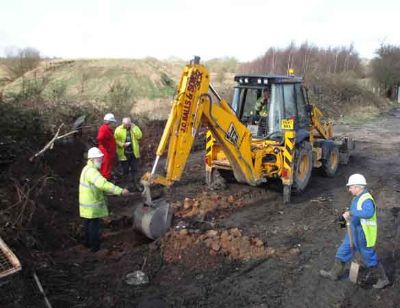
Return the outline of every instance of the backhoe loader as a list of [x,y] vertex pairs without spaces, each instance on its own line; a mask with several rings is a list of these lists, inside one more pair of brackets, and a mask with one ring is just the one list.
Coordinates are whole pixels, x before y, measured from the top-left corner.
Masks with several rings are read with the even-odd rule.
[[[211,187],[218,173],[225,178],[232,177],[238,182],[256,186],[266,182],[270,179],[280,179],[283,187],[283,203],[289,203],[292,191],[301,192],[307,187],[313,167],[322,168],[325,175],[331,177],[335,175],[340,162],[347,163],[355,143],[348,137],[338,138],[333,136],[332,121],[324,118],[322,112],[315,106],[309,104],[307,92],[301,78],[291,75],[286,76],[268,75],[235,75],[236,84],[231,104],[221,98],[211,84],[210,75],[205,66],[200,63],[200,57],[195,57],[183,70],[168,119],[156,153],[156,159],[151,172],[144,175],[141,182],[145,187],[147,203],[152,204],[149,187],[154,184],[169,186],[180,179],[191,150],[197,132],[201,124],[207,126],[205,158],[206,181]],[[271,94],[266,104],[266,113],[258,114],[256,104],[261,98],[262,91],[267,91]],[[165,175],[157,174],[157,168],[159,159],[167,151]]]

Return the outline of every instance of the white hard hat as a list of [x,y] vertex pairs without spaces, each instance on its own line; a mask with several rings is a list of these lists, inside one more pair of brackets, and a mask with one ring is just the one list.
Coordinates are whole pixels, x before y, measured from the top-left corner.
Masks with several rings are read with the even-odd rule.
[[116,122],[116,120],[113,114],[111,113],[107,113],[104,117],[104,121],[115,122]]
[[96,147],[93,147],[88,150],[88,159],[97,158],[103,157],[104,155],[100,150],[100,149]]
[[356,185],[362,185],[366,186],[367,184],[366,180],[364,176],[360,174],[354,174],[350,176],[348,180],[347,186]]

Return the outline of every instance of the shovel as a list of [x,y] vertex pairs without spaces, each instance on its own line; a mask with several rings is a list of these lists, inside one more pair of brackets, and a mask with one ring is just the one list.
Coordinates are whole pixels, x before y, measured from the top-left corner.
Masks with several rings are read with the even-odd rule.
[[[360,264],[355,261],[352,260],[350,267],[349,277],[350,281],[356,284],[357,282],[360,265]],[[348,223],[347,221],[346,225],[349,238],[350,246],[351,251],[353,252],[354,248],[354,245],[352,233],[350,225],[349,221]]]

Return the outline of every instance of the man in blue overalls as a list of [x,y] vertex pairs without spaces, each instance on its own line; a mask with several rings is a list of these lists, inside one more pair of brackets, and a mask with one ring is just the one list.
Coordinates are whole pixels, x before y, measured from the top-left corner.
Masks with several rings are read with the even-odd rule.
[[383,288],[390,283],[385,272],[383,265],[379,261],[375,250],[375,246],[377,237],[377,226],[376,205],[372,195],[368,192],[366,180],[364,176],[360,174],[354,174],[349,177],[347,185],[349,191],[354,197],[351,204],[350,210],[343,213],[343,218],[350,223],[351,231],[353,235],[354,249],[351,249],[348,235],[347,233],[341,245],[337,250],[335,262],[331,271],[320,270],[320,276],[334,280],[338,280],[344,271],[345,263],[351,261],[357,250],[362,257],[364,264],[370,269],[376,271],[379,278],[377,282],[373,287],[379,289]]

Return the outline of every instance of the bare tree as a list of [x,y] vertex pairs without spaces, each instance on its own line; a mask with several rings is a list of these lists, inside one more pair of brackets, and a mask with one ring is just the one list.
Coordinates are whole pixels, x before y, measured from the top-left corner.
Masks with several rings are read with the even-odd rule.
[[6,56],[6,60],[5,58],[4,64],[8,71],[12,80],[22,76],[27,72],[36,68],[39,64],[41,60],[40,53],[39,51],[30,47],[26,47],[28,48],[8,50]]
[[330,47],[326,49],[316,47],[305,42],[298,47],[292,42],[284,49],[269,48],[264,55],[250,62],[242,64],[239,69],[240,72],[261,73],[266,73],[287,74],[288,68],[292,68],[297,72],[305,77],[310,76],[314,76],[323,74],[338,73],[352,70],[358,73],[360,70],[360,60],[358,54],[354,49],[353,45],[346,47]]
[[400,84],[400,46],[388,45],[383,45],[376,51],[377,57],[374,58],[371,63],[372,69],[372,75],[375,80],[384,87],[386,95],[391,98],[392,92],[394,87],[398,87]]

